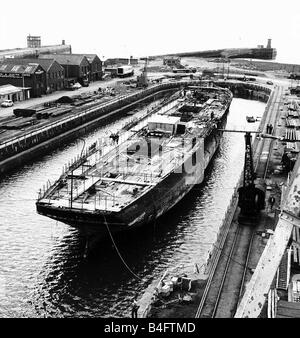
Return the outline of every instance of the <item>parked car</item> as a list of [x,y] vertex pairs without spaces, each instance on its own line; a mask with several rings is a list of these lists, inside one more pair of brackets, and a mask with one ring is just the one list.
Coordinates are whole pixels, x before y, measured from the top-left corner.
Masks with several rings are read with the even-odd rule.
[[11,100],[4,100],[1,104],[2,107],[9,107],[13,106],[13,101]]
[[273,85],[273,83],[274,82],[270,81],[265,82],[269,85]]

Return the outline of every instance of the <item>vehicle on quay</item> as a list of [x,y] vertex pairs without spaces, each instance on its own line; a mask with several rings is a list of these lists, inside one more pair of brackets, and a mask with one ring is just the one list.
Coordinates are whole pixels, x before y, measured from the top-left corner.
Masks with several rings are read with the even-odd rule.
[[246,116],[246,119],[248,123],[252,123],[256,122],[256,119],[252,116]]
[[117,76],[122,78],[125,77],[129,77],[134,75],[134,71],[133,67],[129,65],[124,65],[126,66],[121,66],[117,68]]
[[216,87],[187,86],[179,91],[176,99],[146,120],[141,120],[139,125],[132,126],[131,135],[124,141],[119,143],[119,138],[113,137],[114,145],[110,145],[110,149],[103,154],[103,144],[93,145],[83,156],[79,156],[75,162],[69,166],[56,182],[40,192],[36,205],[38,214],[43,215],[89,232],[96,232],[104,234],[126,231],[152,222],[172,208],[196,185],[201,183],[204,178],[204,172],[214,155],[218,147],[222,136],[233,94],[228,89]]
[[71,90],[76,90],[81,88],[82,86],[79,82],[75,82],[77,83],[71,84],[70,83],[69,87],[66,87],[66,89]]
[[13,101],[11,100],[7,100],[9,99],[5,100],[1,103],[1,107],[10,107],[14,105]]

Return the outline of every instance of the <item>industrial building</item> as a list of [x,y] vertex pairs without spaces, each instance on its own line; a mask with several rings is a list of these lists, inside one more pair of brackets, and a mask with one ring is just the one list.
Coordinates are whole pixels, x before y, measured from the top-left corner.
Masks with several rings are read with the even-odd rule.
[[51,59],[29,58],[9,58],[5,59],[5,63],[13,64],[28,65],[29,63],[38,64],[43,68],[46,73],[44,85],[47,94],[64,88],[64,68],[56,61],[52,57]]
[[90,66],[89,65],[88,77],[89,81],[97,81],[102,79],[102,62],[99,57],[95,54],[71,54],[73,55],[80,56],[84,56],[86,57],[88,61]]
[[168,56],[164,57],[163,61],[163,65],[170,66],[168,67],[173,67],[177,68],[181,66],[181,59],[180,57],[172,56]]
[[31,36],[30,33],[27,37],[27,47],[30,48],[40,48],[41,46],[41,37],[39,36]]
[[46,89],[47,93],[50,93],[58,90],[62,90],[64,88],[65,82],[65,71],[63,66],[59,64],[56,60],[52,59],[40,59],[39,57],[38,62],[43,68],[46,72]]
[[90,64],[88,60],[85,55],[79,54],[49,54],[45,55],[40,55],[38,59],[53,59],[59,63],[64,69],[65,78],[67,88],[71,84],[78,82],[82,84],[82,83],[88,79],[89,74]]
[[37,63],[27,62],[22,62],[15,60],[7,62],[5,60],[0,63],[0,85],[6,85],[10,84],[16,87],[26,88],[30,88],[30,97],[39,97],[44,94],[46,94],[46,89],[45,84],[46,78],[46,73],[42,66]]

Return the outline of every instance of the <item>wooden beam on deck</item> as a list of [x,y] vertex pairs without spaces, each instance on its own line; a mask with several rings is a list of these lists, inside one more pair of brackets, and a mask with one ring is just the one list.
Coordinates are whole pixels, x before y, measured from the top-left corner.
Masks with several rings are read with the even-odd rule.
[[147,186],[154,186],[157,184],[155,183],[139,182],[140,181],[125,180],[113,178],[102,177],[100,180],[102,181],[113,182],[124,184],[132,185]]

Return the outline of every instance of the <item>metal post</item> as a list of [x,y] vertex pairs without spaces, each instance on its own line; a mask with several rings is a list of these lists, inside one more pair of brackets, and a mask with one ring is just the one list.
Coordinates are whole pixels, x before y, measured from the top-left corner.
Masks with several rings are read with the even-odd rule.
[[70,196],[71,194],[70,199],[71,197],[70,206],[71,210],[72,208],[73,191],[73,169],[71,172],[71,193]]

